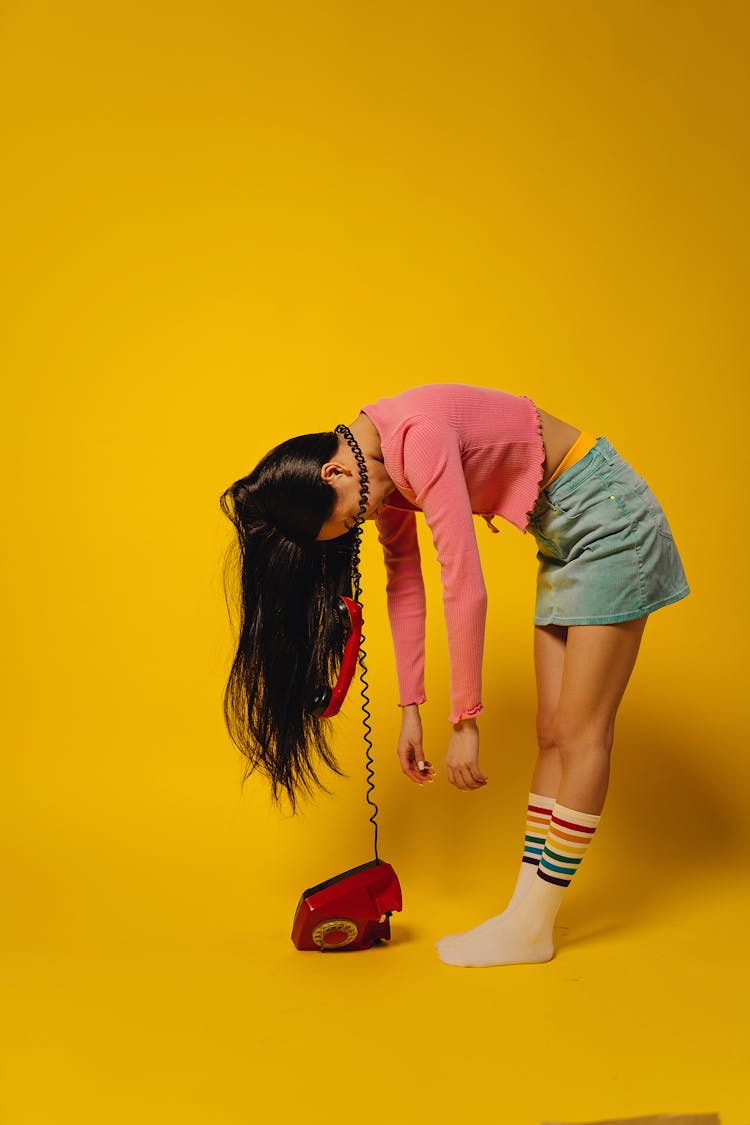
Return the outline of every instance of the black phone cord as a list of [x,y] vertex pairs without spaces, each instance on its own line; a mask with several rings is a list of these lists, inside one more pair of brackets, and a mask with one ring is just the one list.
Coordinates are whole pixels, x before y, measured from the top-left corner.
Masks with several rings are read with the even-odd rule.
[[[347,426],[341,424],[336,426],[335,432],[342,434],[352,450],[359,469],[360,481],[360,502],[353,535],[351,574],[354,600],[361,605],[361,585],[360,562],[362,527],[369,494],[369,485],[365,459],[355,438]],[[367,786],[366,801],[374,809],[369,819],[374,828],[374,847],[375,861],[379,864],[378,845],[378,806],[371,796],[374,786],[374,771],[372,734],[369,692],[364,644],[365,635],[363,630],[361,638],[358,661],[360,672],[361,691],[364,731],[363,735],[366,748],[366,760]]]

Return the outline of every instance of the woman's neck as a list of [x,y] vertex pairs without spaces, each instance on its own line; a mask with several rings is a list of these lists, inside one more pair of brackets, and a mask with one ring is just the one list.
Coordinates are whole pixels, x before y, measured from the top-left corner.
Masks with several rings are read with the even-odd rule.
[[365,457],[383,462],[383,456],[380,435],[374,424],[365,413],[360,413],[349,428],[360,447]]

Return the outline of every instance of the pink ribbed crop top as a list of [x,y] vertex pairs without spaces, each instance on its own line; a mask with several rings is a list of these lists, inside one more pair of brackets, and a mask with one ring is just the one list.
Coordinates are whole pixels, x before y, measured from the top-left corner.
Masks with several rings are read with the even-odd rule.
[[430,529],[440,565],[450,662],[451,722],[481,713],[481,679],[487,599],[472,515],[498,515],[524,533],[542,481],[545,454],[536,407],[530,398],[463,384],[435,384],[414,388],[361,408],[379,431],[386,470],[396,488],[376,519],[387,572],[387,600],[399,682],[400,706],[424,702],[425,626],[426,610],[415,511],[421,510]]

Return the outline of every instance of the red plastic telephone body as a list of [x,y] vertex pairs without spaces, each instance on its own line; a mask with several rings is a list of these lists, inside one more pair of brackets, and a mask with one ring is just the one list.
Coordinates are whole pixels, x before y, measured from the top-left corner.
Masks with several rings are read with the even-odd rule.
[[402,894],[398,879],[391,865],[383,861],[373,860],[325,881],[303,892],[296,910],[291,937],[298,950],[340,950],[351,951],[369,948],[377,939],[390,940],[390,912],[402,910]]

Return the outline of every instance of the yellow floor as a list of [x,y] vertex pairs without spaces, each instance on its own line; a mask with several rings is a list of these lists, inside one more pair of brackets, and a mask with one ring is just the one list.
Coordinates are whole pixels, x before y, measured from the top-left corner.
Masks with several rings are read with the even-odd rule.
[[571,907],[566,920],[576,933],[560,929],[560,955],[546,967],[455,971],[439,964],[430,943],[434,934],[452,925],[455,918],[413,895],[410,915],[395,925],[393,945],[361,954],[321,955],[296,953],[278,920],[245,951],[218,949],[100,953],[86,958],[50,953],[9,958],[4,1007],[2,1120],[11,1125],[86,1122],[112,1125],[176,1121],[228,1125],[255,1120],[262,1106],[269,1120],[329,1123],[332,1114],[351,1114],[361,1121],[451,1121],[475,1111],[514,1125],[537,1125],[544,1120],[584,1121],[657,1112],[720,1110],[722,1125],[748,1125],[746,1019],[746,966],[736,961],[721,975],[707,950],[719,931],[729,936],[738,923],[731,885],[724,885],[709,918],[697,902],[628,926],[612,912],[600,927]]
[[[366,952],[321,954],[296,952],[288,937],[297,896],[311,877],[328,878],[337,868],[308,870],[302,853],[285,865],[275,891],[273,857],[255,858],[255,874],[242,874],[242,860],[252,859],[252,846],[227,871],[157,855],[152,868],[114,874],[108,889],[79,873],[66,914],[58,897],[58,938],[42,924],[24,952],[6,953],[2,1025],[2,1121],[8,1125],[153,1125],[164,1122],[228,1125],[258,1120],[328,1122],[343,1116],[366,1122],[460,1121],[473,1112],[509,1125],[538,1125],[543,1121],[589,1121],[659,1112],[720,1112],[722,1125],[749,1125],[748,1048],[747,895],[738,893],[746,874],[724,856],[720,875],[701,865],[694,879],[679,864],[682,848],[674,838],[654,861],[653,878],[639,884],[627,862],[617,862],[621,825],[615,808],[611,830],[589,854],[588,880],[581,870],[558,917],[556,958],[547,965],[476,970],[441,965],[431,944],[438,935],[476,921],[493,908],[492,894],[467,874],[472,893],[452,894],[437,868],[420,876],[421,859],[394,861],[404,890],[404,912],[393,917],[393,941]],[[497,880],[505,892],[511,875],[509,865]],[[620,877],[623,889],[619,902],[609,886]],[[30,886],[28,910],[40,907]],[[347,854],[343,866],[369,857]],[[55,900],[55,887],[37,888]],[[686,826],[678,815],[676,835]]]

